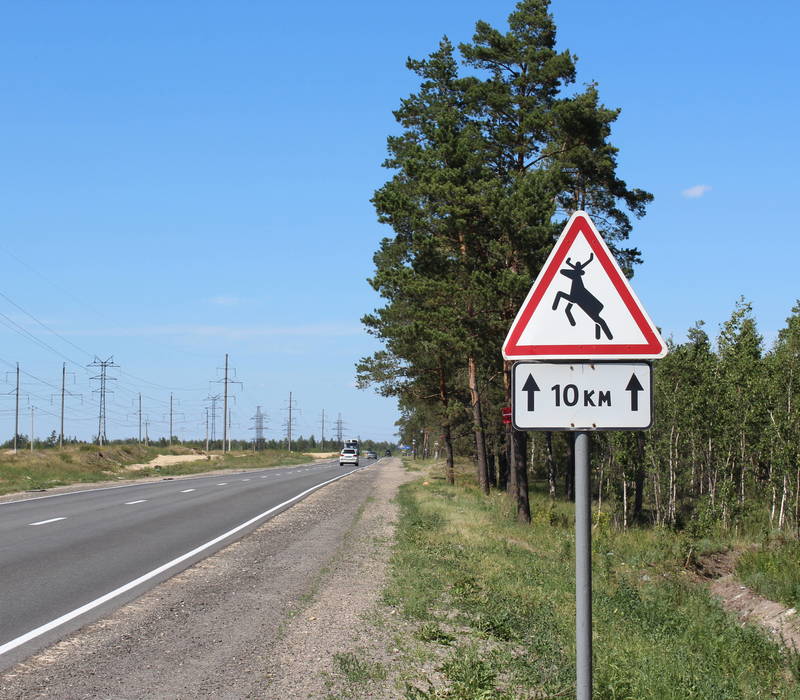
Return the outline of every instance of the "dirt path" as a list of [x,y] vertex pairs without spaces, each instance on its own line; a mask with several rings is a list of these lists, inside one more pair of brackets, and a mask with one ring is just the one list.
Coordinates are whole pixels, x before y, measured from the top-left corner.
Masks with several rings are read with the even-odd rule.
[[209,455],[192,454],[188,455],[159,455],[147,463],[126,465],[125,470],[137,471],[148,468],[166,466],[183,462],[200,461],[207,461],[221,458],[221,455]]
[[[395,515],[392,499],[400,483],[410,478],[394,458],[330,485],[274,518],[252,534],[161,585],[115,613],[0,675],[0,697],[5,699],[58,698],[176,699],[181,698],[322,698],[347,680],[342,661],[360,654],[391,654],[384,639],[379,639],[366,619],[375,606],[383,583]],[[359,697],[396,697],[378,681]]]
[[696,565],[697,572],[700,578],[706,581],[710,592],[716,597],[727,611],[736,615],[742,623],[754,624],[767,631],[776,641],[793,650],[800,650],[800,620],[796,609],[765,598],[740,582],[734,574],[736,562],[741,552],[733,551],[724,551],[701,558]]

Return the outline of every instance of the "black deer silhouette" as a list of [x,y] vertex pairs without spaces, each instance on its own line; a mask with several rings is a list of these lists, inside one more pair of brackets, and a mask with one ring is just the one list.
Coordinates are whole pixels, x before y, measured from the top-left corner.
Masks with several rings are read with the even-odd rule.
[[552,310],[557,310],[558,304],[562,298],[568,302],[565,308],[565,312],[570,324],[575,327],[576,323],[572,313],[572,308],[575,303],[595,322],[595,336],[599,341],[602,330],[609,340],[613,339],[610,329],[604,320],[599,316],[604,306],[597,298],[586,289],[581,278],[585,273],[585,267],[593,261],[594,256],[591,252],[589,259],[584,263],[578,262],[573,264],[568,257],[565,262],[570,269],[563,269],[559,272],[572,281],[570,293],[558,292],[552,306]]

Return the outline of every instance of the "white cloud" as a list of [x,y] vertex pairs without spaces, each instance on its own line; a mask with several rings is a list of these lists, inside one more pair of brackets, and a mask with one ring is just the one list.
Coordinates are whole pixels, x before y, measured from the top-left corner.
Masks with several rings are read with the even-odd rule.
[[687,198],[699,198],[712,189],[711,185],[700,184],[702,185],[696,185],[682,191],[682,195]]

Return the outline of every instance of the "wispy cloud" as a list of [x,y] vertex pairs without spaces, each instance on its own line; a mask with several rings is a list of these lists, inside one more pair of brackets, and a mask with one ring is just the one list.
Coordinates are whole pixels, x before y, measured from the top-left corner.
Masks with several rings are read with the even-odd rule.
[[242,302],[242,299],[238,297],[229,295],[219,295],[209,299],[209,302],[214,305],[223,306],[231,306],[236,305]]
[[682,191],[682,195],[686,198],[699,198],[712,189],[711,185],[700,184],[689,188]]
[[170,336],[175,337],[221,337],[231,339],[243,339],[265,337],[336,337],[361,335],[365,333],[364,328],[357,324],[315,324],[292,326],[267,326],[263,325],[235,326],[188,324],[166,324],[126,328],[122,327],[97,330],[85,330],[63,331],[63,335],[82,336],[142,337]]

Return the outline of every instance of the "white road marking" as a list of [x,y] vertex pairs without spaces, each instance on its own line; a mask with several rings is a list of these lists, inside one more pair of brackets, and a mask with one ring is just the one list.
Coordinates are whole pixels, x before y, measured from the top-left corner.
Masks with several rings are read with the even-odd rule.
[[193,489],[190,489],[182,490],[181,493],[188,493],[196,490],[192,488]]
[[261,476],[262,479],[264,479],[268,478],[268,476]]
[[217,485],[221,486],[226,485],[229,483],[227,482],[222,482],[217,484]]
[[248,520],[230,530],[182,555],[82,606],[24,634],[0,646],[0,655],[12,650],[105,603],[166,571],[171,568],[195,556],[199,553],[223,541],[227,538],[248,527],[277,511],[299,500],[310,493],[360,470],[365,467],[361,467],[328,480],[310,488]]
[[142,500],[137,500],[129,502],[126,502],[125,505],[132,505],[142,503],[147,501],[149,499],[140,499]]
[[250,480],[249,478],[247,479],[241,479],[241,481],[246,482]]
[[28,525],[34,526],[46,524],[66,519],[65,517],[57,517],[50,519],[31,523]]

